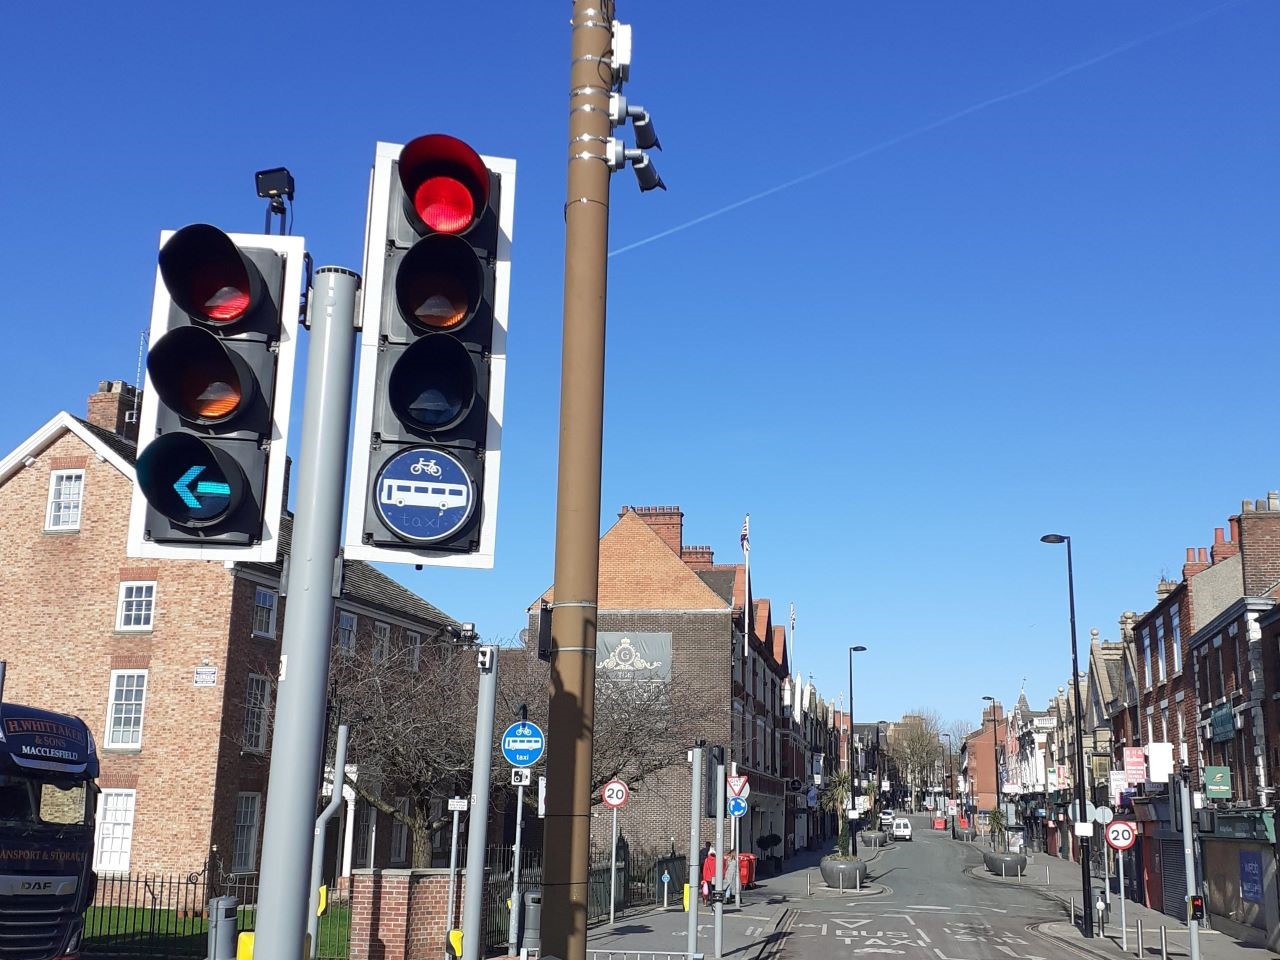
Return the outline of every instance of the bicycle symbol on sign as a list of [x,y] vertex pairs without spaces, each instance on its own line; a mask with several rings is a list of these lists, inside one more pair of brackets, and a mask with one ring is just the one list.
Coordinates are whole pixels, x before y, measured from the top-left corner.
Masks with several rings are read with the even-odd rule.
[[434,477],[438,477],[442,476],[443,471],[435,459],[428,460],[424,457],[420,457],[417,462],[410,466],[410,472],[415,475],[419,475],[425,473],[429,476]]

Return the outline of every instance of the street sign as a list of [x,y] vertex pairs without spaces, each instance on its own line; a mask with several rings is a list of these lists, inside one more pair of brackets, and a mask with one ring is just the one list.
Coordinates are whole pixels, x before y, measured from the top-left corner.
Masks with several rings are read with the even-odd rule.
[[455,797],[448,800],[448,810],[451,812],[466,812],[468,808],[468,802],[467,798]]
[[737,775],[726,777],[728,789],[730,796],[746,798],[750,795],[750,788],[747,776],[743,775]]
[[615,779],[605,784],[601,791],[602,799],[605,805],[615,810],[624,806],[629,798],[629,788],[623,781]]
[[543,732],[537,724],[529,721],[517,721],[509,726],[504,732],[500,741],[504,758],[514,767],[528,767],[537,763],[544,753],[546,744]]
[[1104,831],[1106,842],[1114,849],[1122,851],[1130,848],[1134,845],[1137,835],[1132,821],[1114,820],[1106,826]]
[[748,805],[742,797],[738,796],[728,798],[727,809],[730,816],[735,818],[739,818],[745,815],[748,809]]
[[1109,806],[1100,806],[1095,809],[1093,816],[1093,820],[1098,823],[1105,826],[1114,820],[1115,816],[1114,812]]
[[530,769],[523,767],[514,767],[511,771],[511,785],[519,787],[522,786],[530,786],[532,783],[532,773]]
[[1091,802],[1086,801],[1085,806],[1085,814],[1083,818],[1079,814],[1079,800],[1072,802],[1070,806],[1070,816],[1073,821],[1078,822],[1093,822],[1096,814],[1096,806]]
[[447,539],[459,531],[470,519],[475,507],[476,493],[472,478],[461,462],[441,448],[418,446],[400,452],[385,463],[376,475],[376,506],[381,519],[391,531],[405,540],[425,544]]

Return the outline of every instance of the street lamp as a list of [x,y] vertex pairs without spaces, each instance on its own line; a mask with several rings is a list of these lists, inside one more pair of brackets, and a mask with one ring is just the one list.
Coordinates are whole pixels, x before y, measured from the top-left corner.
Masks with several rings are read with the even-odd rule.
[[998,759],[998,723],[995,712],[996,699],[991,696],[983,696],[983,700],[991,703],[991,715],[993,726],[993,776],[995,787],[995,809],[1002,810],[1002,793]]
[[[1049,544],[1066,544],[1072,665],[1072,677],[1074,688],[1076,756],[1076,786],[1074,792],[1080,820],[1085,821],[1087,811],[1085,771],[1083,749],[1082,710],[1078,663],[1071,537],[1059,534],[1046,534],[1040,538],[1041,542]],[[1087,905],[1091,903],[1090,852],[1090,837],[1079,836],[1083,901]],[[1085,938],[1093,938],[1093,919],[1091,910],[1085,909],[1082,913],[1082,931]]]
[[[945,737],[948,742],[948,775],[950,779],[950,785],[949,796],[950,804],[959,804],[956,795],[956,783],[953,763],[954,743],[952,734],[948,732],[941,732],[940,736]],[[953,840],[955,837],[955,813],[953,809],[951,813],[951,833]]]
[[852,723],[854,698],[853,693],[853,657],[854,653],[866,652],[867,648],[862,645],[848,647],[849,695],[849,734],[848,763],[851,776],[853,771],[852,744]]

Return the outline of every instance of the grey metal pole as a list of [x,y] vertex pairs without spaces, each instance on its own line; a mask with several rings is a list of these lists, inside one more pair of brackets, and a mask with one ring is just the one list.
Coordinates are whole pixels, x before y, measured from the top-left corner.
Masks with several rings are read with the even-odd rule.
[[457,865],[457,851],[459,831],[460,810],[454,809],[452,819],[452,836],[450,854],[448,897],[446,931],[453,931],[455,922],[456,887]]
[[1126,898],[1124,878],[1124,851],[1117,851],[1117,860],[1119,891],[1120,918],[1122,933],[1122,950],[1127,952],[1127,927],[1125,902]]
[[610,873],[610,888],[609,921],[611,927],[615,922],[616,890],[617,863],[618,817],[618,807],[613,807],[612,821]]
[[481,925],[483,901],[485,848],[488,816],[498,661],[497,646],[482,646],[477,649],[477,662],[480,676],[479,683],[470,807],[467,834],[467,853],[463,913],[463,960],[479,960],[481,953]]
[[521,783],[517,789],[516,820],[515,837],[513,853],[513,874],[508,941],[510,955],[516,955],[518,938],[518,919],[521,914],[520,896],[521,844],[524,787]]
[[344,803],[343,788],[349,732],[349,727],[344,724],[338,727],[335,752],[333,792],[330,802],[316,819],[311,865],[307,927],[310,940],[309,956],[313,958],[318,956],[319,900],[319,890],[322,874],[325,826]]
[[726,854],[723,841],[724,836],[725,790],[725,767],[723,763],[716,765],[715,795],[716,799],[716,834],[717,844],[714,889],[717,895],[714,906],[714,952],[717,960],[722,957],[723,932],[723,891],[724,868],[726,861]]
[[308,884],[318,783],[322,757],[335,585],[338,581],[340,526],[344,494],[355,339],[355,302],[360,276],[341,267],[322,267],[315,270],[310,303],[311,325],[301,444],[297,462],[298,492],[288,579],[288,609],[284,626],[268,785],[254,949],[259,957],[299,957],[307,924]]
[[1182,812],[1184,864],[1187,888],[1187,920],[1191,960],[1200,960],[1199,933],[1199,922],[1191,918],[1191,904],[1190,897],[1196,894],[1197,888],[1196,879],[1192,812],[1188,777],[1185,771],[1178,777],[1179,793],[1179,800]]
[[691,765],[691,807],[690,838],[687,868],[689,892],[689,906],[687,924],[687,953],[692,957],[697,951],[699,906],[701,877],[697,860],[700,851],[701,841],[700,833],[702,813],[700,808],[703,798],[702,774],[704,759],[702,746],[696,746],[690,751]]

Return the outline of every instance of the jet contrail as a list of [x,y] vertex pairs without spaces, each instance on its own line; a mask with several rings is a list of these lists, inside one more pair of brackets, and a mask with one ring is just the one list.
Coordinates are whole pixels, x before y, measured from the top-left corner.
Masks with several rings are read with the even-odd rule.
[[1223,3],[1111,48],[1097,55],[1063,68],[1020,88],[984,100],[880,142],[836,161],[649,236],[610,251],[608,256],[613,257],[633,250],[687,229],[782,191],[819,177],[992,106],[1024,96],[1050,84],[1126,52],[1136,47],[1209,18],[1249,0],[1228,0]]

